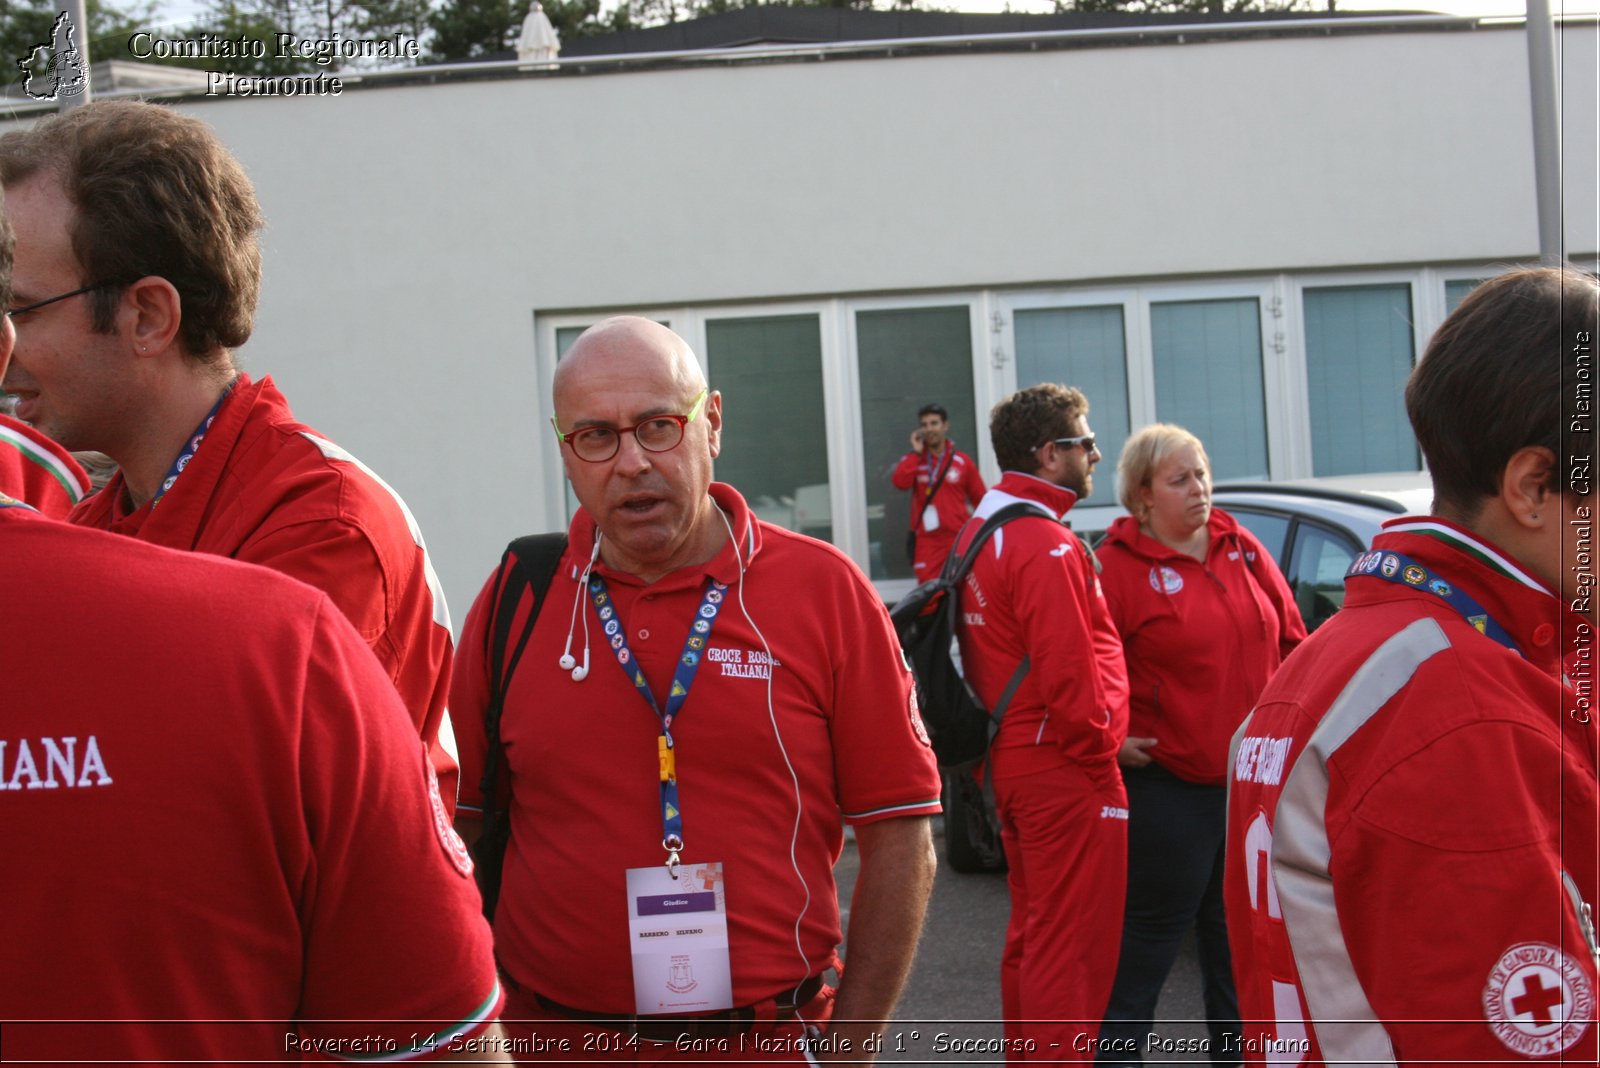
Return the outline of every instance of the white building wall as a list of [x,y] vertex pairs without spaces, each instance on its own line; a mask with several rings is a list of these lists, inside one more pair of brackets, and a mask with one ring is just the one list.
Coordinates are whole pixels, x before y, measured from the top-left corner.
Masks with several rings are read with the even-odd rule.
[[[1036,52],[837,59],[352,89],[337,98],[184,100],[178,105],[214,125],[254,177],[269,221],[264,244],[266,280],[256,336],[241,354],[247,369],[276,377],[302,417],[362,457],[403,493],[421,521],[458,620],[509,537],[563,522],[541,480],[551,441],[535,349],[535,313],[944,288],[954,289],[1527,259],[1537,255],[1525,39],[1519,28],[1107,47]],[[1575,254],[1596,252],[1596,29],[1590,25],[1563,30],[1567,244]]]

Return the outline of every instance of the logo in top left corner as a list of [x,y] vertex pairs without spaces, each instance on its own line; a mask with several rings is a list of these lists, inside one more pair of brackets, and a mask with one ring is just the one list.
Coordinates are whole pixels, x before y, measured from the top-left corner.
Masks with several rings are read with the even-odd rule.
[[[78,30],[67,11],[61,11],[52,25],[50,39],[36,45],[16,61],[22,72],[22,90],[27,97],[40,101],[54,101],[79,95],[89,87],[89,69],[75,39]],[[37,64],[42,53],[48,54],[48,62],[40,69]]]

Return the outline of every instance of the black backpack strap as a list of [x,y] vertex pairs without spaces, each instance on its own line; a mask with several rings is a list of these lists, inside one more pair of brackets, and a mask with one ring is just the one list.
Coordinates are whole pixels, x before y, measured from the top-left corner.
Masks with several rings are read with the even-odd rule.
[[[483,715],[486,741],[481,788],[483,811],[482,833],[474,850],[479,885],[486,916],[492,919],[498,892],[504,852],[509,839],[509,807],[499,797],[505,762],[500,730],[505,698],[511,679],[530,638],[568,540],[565,532],[525,536],[510,543],[502,556],[485,639],[490,675],[490,698]],[[509,648],[514,615],[526,591],[532,594],[532,604],[514,648]]]
[[1031,657],[1025,656],[1004,689],[990,715],[993,724],[991,728],[991,740],[998,731],[999,726],[1005,712],[1021,683],[1031,667]]
[[973,539],[961,556],[957,557],[953,554],[947,558],[942,579],[953,588],[969,572],[981,549],[993,533],[1005,524],[1028,515],[1034,515],[1046,519],[1051,518],[1038,507],[1025,502],[1017,502],[1004,507],[983,521]]
[[[958,558],[953,554],[948,558],[942,580],[949,584],[952,597],[958,594],[957,586],[973,566],[982,547],[995,531],[1005,524],[1028,515],[1051,518],[1037,507],[1024,502],[1018,502],[1003,507],[985,520],[962,555]],[[990,710],[990,742],[995,737],[1004,714],[1019,687],[1031,668],[1031,657],[1024,656],[997,701],[994,709]]]

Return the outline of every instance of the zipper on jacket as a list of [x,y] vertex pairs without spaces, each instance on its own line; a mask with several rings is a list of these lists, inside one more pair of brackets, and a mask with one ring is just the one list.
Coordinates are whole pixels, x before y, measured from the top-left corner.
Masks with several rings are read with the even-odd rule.
[[[1223,595],[1223,601],[1227,608],[1227,614],[1234,625],[1240,639],[1243,643],[1245,626],[1228,597],[1228,587],[1207,563],[1203,568],[1204,572],[1216,585]],[[1265,640],[1267,636],[1268,625],[1265,613],[1257,611],[1257,622],[1260,637]],[[1235,551],[1239,553],[1239,564],[1248,571],[1248,563],[1245,559],[1242,545],[1234,541]],[[1244,588],[1248,593],[1254,584],[1248,576],[1244,578]],[[1259,607],[1252,593],[1249,598]]]
[[1581,930],[1589,949],[1597,964],[1600,964],[1600,945],[1597,941],[1596,930],[1590,905],[1584,901],[1576,884],[1569,873],[1562,871],[1562,881],[1572,903]]

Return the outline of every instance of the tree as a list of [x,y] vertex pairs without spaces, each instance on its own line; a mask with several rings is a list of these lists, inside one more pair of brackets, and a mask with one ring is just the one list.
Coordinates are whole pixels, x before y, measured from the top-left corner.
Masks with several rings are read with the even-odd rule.
[[[523,25],[531,6],[531,0],[446,0],[427,17],[433,33],[429,58],[440,61],[453,61],[485,57],[515,51]],[[601,0],[542,0],[544,12],[563,41],[623,30],[633,27],[626,5],[606,15],[601,15]]]
[[[9,8],[0,23],[0,62],[5,65],[4,84],[12,86],[21,84],[23,71],[18,62],[28,57],[30,70],[41,74],[49,64],[52,27],[61,10],[53,0],[5,0]],[[87,0],[88,29],[78,28],[74,39],[91,63],[99,59],[127,57],[127,38],[136,31],[149,28],[155,18],[154,0],[132,0],[116,6],[106,0]]]
[[367,57],[344,55],[325,42],[374,42],[386,39],[419,40],[427,30],[427,0],[210,0],[188,37],[207,35],[226,41],[250,41],[246,48],[229,50],[229,54],[190,61],[189,65],[250,75],[275,76],[357,68],[391,67],[412,62],[403,56]]
[[[542,0],[544,12],[563,41],[677,22],[769,3],[871,10],[874,0],[624,0],[609,12],[602,14],[600,0]],[[430,58],[439,61],[460,60],[514,52],[532,0],[447,0],[428,17],[433,31]],[[899,6],[909,6],[917,0],[899,0]]]

